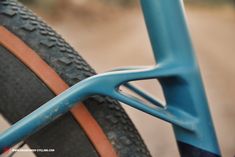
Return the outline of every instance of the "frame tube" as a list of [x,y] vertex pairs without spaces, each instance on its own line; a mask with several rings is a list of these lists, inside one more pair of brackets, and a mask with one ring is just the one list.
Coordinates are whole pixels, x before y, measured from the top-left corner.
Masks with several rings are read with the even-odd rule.
[[[91,95],[98,94],[112,97],[131,106],[156,117],[168,122],[172,124],[179,148],[182,157],[216,157],[220,156],[220,152],[213,125],[209,110],[205,93],[197,63],[195,59],[193,50],[184,16],[183,5],[181,0],[140,0],[153,49],[154,54],[157,65],[153,67],[134,67],[124,68],[91,77],[80,82],[45,104],[12,126],[7,130],[0,134],[0,153],[3,152],[4,148],[8,148],[27,137],[69,110],[76,103]],[[120,93],[119,88],[122,85],[127,85],[128,82],[136,80],[142,80],[144,79],[158,79],[161,83],[166,101],[166,108],[158,108],[162,105],[156,100],[133,86],[127,86],[133,91],[156,105],[156,108],[152,108],[132,97]]]
[[[176,108],[180,108],[196,118],[197,120],[197,125],[194,132],[189,132],[183,129],[173,125],[175,135],[179,145],[181,156],[186,156],[188,149],[182,149],[186,147],[181,147],[180,143],[184,143],[198,150],[198,152],[203,151],[211,153],[214,156],[220,156],[220,152],[211,118],[205,93],[197,63],[194,56],[194,51],[192,46],[185,19],[184,9],[182,0],[141,0],[141,4],[150,38],[156,62],[161,65],[161,64],[171,66],[179,66],[191,68],[191,73],[186,73],[182,72],[179,76],[160,79],[160,82],[163,88],[164,93],[168,105]],[[205,155],[201,154],[200,157],[208,156],[208,154]],[[193,152],[190,155],[188,156],[193,156]]]

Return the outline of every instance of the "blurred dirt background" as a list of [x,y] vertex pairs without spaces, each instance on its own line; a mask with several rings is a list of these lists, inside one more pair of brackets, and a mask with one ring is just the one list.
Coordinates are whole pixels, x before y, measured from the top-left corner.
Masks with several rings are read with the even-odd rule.
[[[24,0],[25,3],[40,16],[60,34],[95,68],[97,72],[103,72],[118,66],[139,65],[150,65],[154,64],[152,53],[141,10],[139,4],[134,0],[104,0],[100,1],[94,0],[70,0],[66,1],[60,0],[38,0],[30,1]],[[222,152],[224,157],[234,157],[235,153],[235,81],[235,17],[234,0],[225,0],[207,1],[200,1],[187,0],[186,10],[189,26],[200,66],[215,126]],[[154,157],[175,157],[179,156],[175,142],[173,133],[169,124],[124,105],[125,108],[134,122],[151,152]],[[160,87],[152,82],[146,81],[138,85],[162,98]]]

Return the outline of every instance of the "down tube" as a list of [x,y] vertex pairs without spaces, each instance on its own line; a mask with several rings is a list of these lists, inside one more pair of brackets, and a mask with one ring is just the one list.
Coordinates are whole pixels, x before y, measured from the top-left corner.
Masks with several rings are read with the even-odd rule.
[[178,127],[174,126],[173,127],[181,157],[217,157],[221,156],[209,109],[203,85],[197,63],[194,54],[185,19],[183,4],[183,0],[141,0],[141,4],[154,54],[156,60],[158,64],[167,64],[171,66],[179,65],[191,69],[190,73],[184,74],[186,73],[179,74],[181,81],[176,78],[170,78],[160,81],[163,89],[167,104],[175,104],[174,107],[185,111],[195,117],[198,122],[194,132],[190,132]]

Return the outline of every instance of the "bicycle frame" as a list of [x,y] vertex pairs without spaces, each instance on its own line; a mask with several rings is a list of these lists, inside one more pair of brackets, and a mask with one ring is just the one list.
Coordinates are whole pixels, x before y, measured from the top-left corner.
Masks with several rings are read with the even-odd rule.
[[[86,79],[78,83],[45,104],[24,118],[13,125],[4,132],[0,134],[0,151],[3,152],[4,148],[8,148],[21,141],[61,115],[68,111],[74,104],[92,95],[98,94],[108,96],[172,124],[175,135],[181,156],[184,157],[188,156],[195,157],[216,157],[221,156],[207,102],[198,66],[194,56],[194,51],[190,39],[185,19],[183,4],[182,0],[141,0],[141,4],[155,57],[157,64],[151,67],[131,67],[116,69],[110,72],[97,75]],[[165,107],[157,100],[129,83],[131,81],[144,79],[158,79],[162,87],[166,101],[167,106]],[[125,94],[120,92],[119,87],[123,85],[150,102],[157,107],[150,107],[138,100]]]

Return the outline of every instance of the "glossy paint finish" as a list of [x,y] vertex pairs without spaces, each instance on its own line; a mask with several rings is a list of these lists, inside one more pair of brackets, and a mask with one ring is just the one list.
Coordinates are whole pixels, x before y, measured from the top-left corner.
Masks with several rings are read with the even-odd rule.
[[[172,124],[178,143],[184,143],[191,146],[196,149],[212,153],[220,156],[220,153],[207,102],[197,63],[195,59],[193,50],[185,21],[182,1],[178,0],[142,0],[141,2],[155,57],[157,64],[151,67],[129,67],[117,69],[113,71],[91,77],[80,82],[45,104],[41,107],[15,124],[0,135],[0,150],[2,151],[6,148],[10,147],[27,137],[56,118],[69,110],[75,103],[95,94],[99,94],[109,96],[135,108],[168,122]],[[158,79],[162,86],[167,105],[165,108],[159,101],[133,86],[129,84],[130,81],[141,80],[145,79]],[[138,99],[132,96],[123,93],[118,89],[122,84],[151,103],[156,107],[151,107]],[[179,145],[180,149],[184,148]]]
[[185,16],[183,8],[183,0],[142,0],[141,3],[145,18],[146,23],[151,41],[155,58],[158,64],[162,65],[167,65],[173,67],[180,67],[182,68],[178,74],[174,76],[169,76],[160,80],[168,106],[184,111],[195,118],[196,122],[194,130],[191,132],[175,125],[173,125],[174,130],[177,141],[183,142],[204,150],[220,155],[220,152],[210,114],[204,89],[197,63],[195,59],[194,53],[185,20]]

